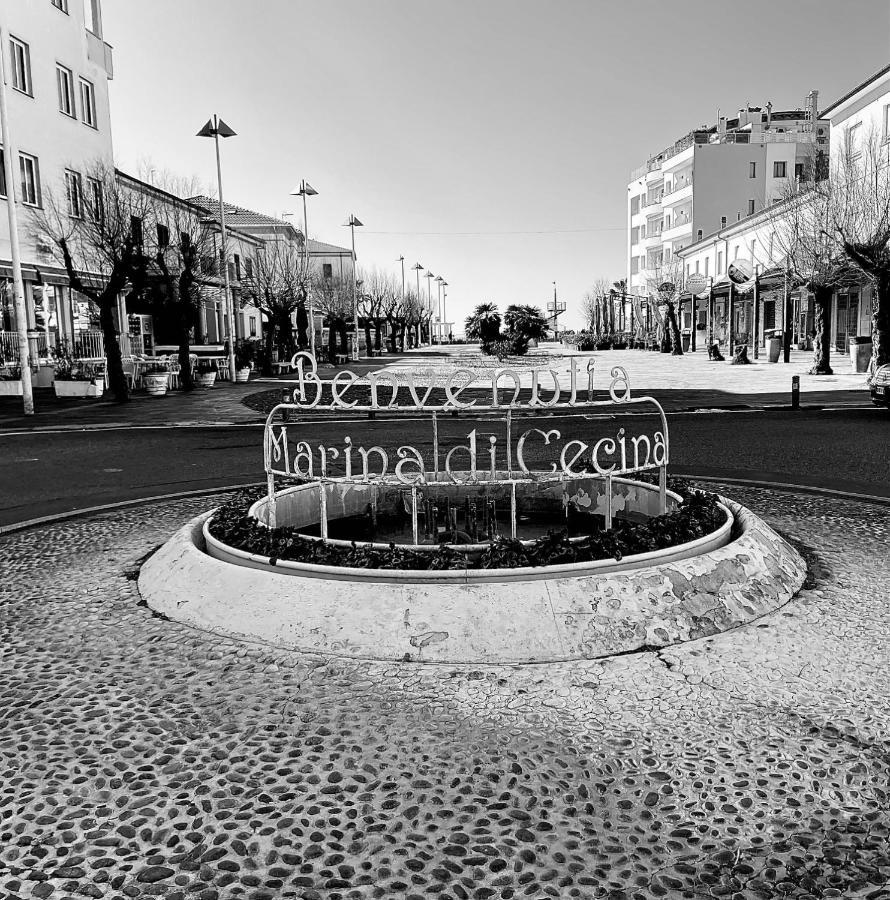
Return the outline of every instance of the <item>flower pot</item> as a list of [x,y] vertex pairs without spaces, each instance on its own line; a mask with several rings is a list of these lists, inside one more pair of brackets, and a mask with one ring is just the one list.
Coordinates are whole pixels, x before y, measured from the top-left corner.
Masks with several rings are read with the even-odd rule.
[[781,334],[777,334],[770,337],[767,342],[768,360],[769,363],[778,363],[782,349],[782,338]]
[[103,392],[103,382],[79,380],[63,381],[56,380],[53,383],[56,396],[62,398],[97,398],[102,396]]
[[2,379],[0,382],[0,396],[23,396],[23,384],[21,379]]
[[168,373],[165,372],[161,373],[142,374],[142,381],[147,393],[151,396],[165,396],[168,389]]
[[40,388],[47,388],[52,386],[54,379],[54,371],[52,365],[39,365],[34,381],[34,386]]
[[235,379],[236,383],[244,383],[248,382],[251,370],[251,366],[245,367],[247,368],[236,369],[235,375]]
[[849,351],[851,362],[851,368],[854,373],[864,373],[868,371],[869,365],[873,351],[873,345],[871,336],[851,336],[849,339]]
[[195,385],[198,387],[207,389],[213,386],[216,380],[217,375],[217,371],[197,371],[194,377]]

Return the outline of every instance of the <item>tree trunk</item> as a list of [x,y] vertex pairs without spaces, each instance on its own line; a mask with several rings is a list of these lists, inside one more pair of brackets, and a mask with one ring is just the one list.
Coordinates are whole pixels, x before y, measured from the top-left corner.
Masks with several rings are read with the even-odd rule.
[[813,365],[809,373],[813,375],[832,375],[833,371],[830,365],[831,321],[831,303],[834,289],[824,286],[818,286],[813,289],[815,298],[814,303],[814,352]]
[[267,320],[264,324],[263,333],[264,352],[262,362],[262,370],[264,375],[268,377],[272,375],[272,370],[271,366],[272,358],[272,351],[275,344],[275,325],[272,316],[269,316]]
[[329,325],[328,344],[328,351],[329,361],[332,365],[336,365],[337,345],[337,336],[338,334],[335,322],[332,319]]
[[347,326],[345,320],[341,320],[338,324],[338,329],[340,340],[341,353],[347,356],[349,355],[348,334]]
[[682,340],[677,319],[675,304],[672,302],[667,304],[667,323],[672,345],[672,355],[683,355]]
[[390,352],[395,353],[397,352],[397,325],[395,321],[391,319],[386,319],[389,325],[388,340]]
[[884,272],[873,281],[873,289],[871,325],[873,348],[872,357],[869,368],[869,379],[873,376],[879,366],[890,364],[890,272]]
[[292,357],[296,349],[293,330],[293,325],[290,313],[282,311],[278,314],[277,333],[277,343],[279,354],[279,359],[289,360]]
[[117,295],[107,296],[103,294],[99,304],[100,318],[100,324],[102,328],[110,390],[114,395],[116,402],[126,402],[130,399],[127,381],[123,371],[121,350],[114,322],[113,311],[116,301]]
[[308,334],[309,319],[305,304],[306,303],[300,302],[297,308],[297,342],[299,350],[304,350],[310,346],[310,342]]
[[372,348],[371,329],[371,325],[370,320],[366,318],[365,320],[364,327],[366,343],[367,352],[369,356]]
[[182,309],[181,304],[176,304],[179,306],[177,318],[178,342],[178,360],[180,367],[179,381],[181,389],[186,392],[194,390],[194,382],[191,369],[190,346],[190,319],[186,310]]
[[382,323],[380,318],[375,318],[374,321],[375,334],[374,339],[374,348],[377,352],[381,350],[381,333]]

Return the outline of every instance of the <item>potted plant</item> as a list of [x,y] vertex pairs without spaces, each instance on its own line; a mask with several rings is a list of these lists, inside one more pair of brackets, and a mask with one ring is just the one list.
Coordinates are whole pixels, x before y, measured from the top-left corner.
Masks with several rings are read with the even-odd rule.
[[54,375],[53,386],[57,397],[86,398],[97,398],[102,396],[104,387],[104,379],[98,375],[93,364],[74,357],[65,341],[52,349],[53,369]]
[[237,342],[235,349],[235,381],[239,383],[246,383],[249,379],[250,373],[255,361],[256,353],[255,342],[245,339],[243,339]]
[[149,395],[154,396],[162,397],[166,395],[168,389],[169,379],[169,371],[167,365],[159,362],[150,363],[150,364],[142,370],[141,375],[142,383]]
[[217,372],[214,361],[212,360],[199,359],[196,365],[194,376],[195,386],[203,388],[208,388],[212,387],[216,380]]
[[23,387],[20,366],[12,361],[8,361],[3,355],[1,347],[0,350],[0,396],[23,396]]

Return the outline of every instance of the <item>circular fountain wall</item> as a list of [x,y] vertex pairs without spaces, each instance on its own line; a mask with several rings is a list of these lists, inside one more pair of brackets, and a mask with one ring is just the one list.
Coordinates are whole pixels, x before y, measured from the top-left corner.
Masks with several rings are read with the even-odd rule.
[[[534,542],[554,518],[575,516],[582,524],[570,540],[583,541],[590,527],[610,534],[616,521],[647,523],[682,509],[682,497],[666,489],[667,427],[663,411],[652,398],[631,399],[626,373],[613,369],[608,400],[593,400],[593,372],[589,367],[588,401],[578,401],[574,368],[566,407],[623,407],[651,402],[658,410],[662,430],[631,439],[622,427],[614,437],[566,441],[558,428],[515,430],[516,396],[505,410],[498,395],[499,373],[494,373],[492,405],[473,411],[503,417],[505,436],[500,451],[494,435],[488,436],[490,465],[486,467],[476,428],[457,446],[445,449],[433,409],[431,451],[399,446],[394,467],[385,448],[356,448],[347,437],[340,450],[293,440],[293,422],[306,407],[317,408],[323,392],[314,370],[308,379],[300,369],[300,399],[271,412],[263,444],[269,495],[251,506],[249,527],[271,534],[301,532],[294,540],[350,545],[357,525],[367,538],[367,522],[398,511],[396,533],[374,520],[369,542],[385,546],[395,538],[413,552],[433,553],[452,540],[467,559],[448,568],[359,568],[274,558],[240,548],[213,535],[210,512],[188,523],[143,565],[139,588],[151,608],[198,627],[294,649],[350,656],[444,662],[515,663],[597,657],[696,639],[744,624],[788,601],[804,582],[805,565],[799,554],[760,519],[729,499],[720,498],[716,525],[694,539],[616,558],[526,567],[478,568],[473,559],[502,536],[518,545]],[[342,410],[348,388],[362,379],[342,372],[328,387]],[[540,454],[552,449],[556,459],[533,469],[526,462],[532,440]],[[559,406],[560,385],[548,401],[539,398],[537,374],[532,372],[532,406]],[[381,408],[372,372],[370,410],[391,409],[398,390]],[[465,415],[466,405],[449,388],[446,409]],[[463,529],[449,513],[444,528],[435,525],[447,510],[464,508]],[[651,469],[659,476],[654,485],[629,476]],[[296,477],[307,483],[284,487],[275,480]],[[424,406],[411,382],[414,409]],[[368,461],[376,455],[381,469],[371,472]],[[452,464],[459,450],[464,459],[463,470]],[[506,453],[506,468],[498,468],[498,453]],[[594,474],[578,470],[578,459]]]

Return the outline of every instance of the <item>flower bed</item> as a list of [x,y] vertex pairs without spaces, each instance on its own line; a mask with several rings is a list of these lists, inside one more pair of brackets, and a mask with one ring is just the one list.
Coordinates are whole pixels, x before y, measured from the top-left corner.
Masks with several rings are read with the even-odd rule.
[[355,542],[346,546],[322,542],[291,527],[269,529],[247,513],[258,494],[250,492],[219,508],[209,521],[209,533],[221,543],[245,552],[269,558],[272,565],[278,560],[361,569],[438,570],[457,569],[503,569],[560,565],[610,559],[652,552],[691,542],[709,535],[723,525],[726,515],[713,495],[695,490],[679,481],[671,486],[684,500],[675,511],[640,522],[616,519],[612,528],[570,540],[566,531],[554,531],[536,540],[523,542],[502,537],[491,541],[481,554],[467,554],[451,545],[442,544],[425,552],[391,544],[386,550]]

